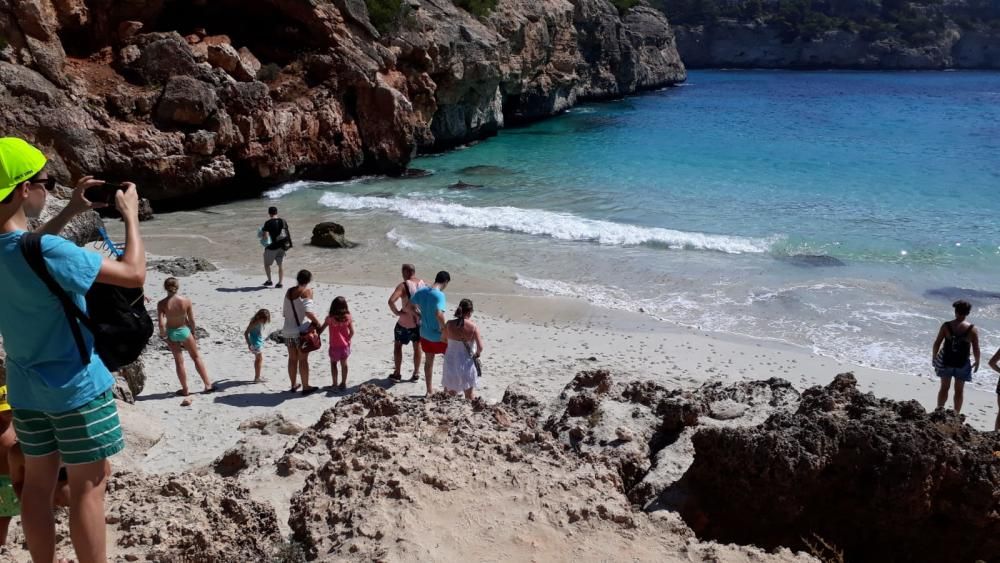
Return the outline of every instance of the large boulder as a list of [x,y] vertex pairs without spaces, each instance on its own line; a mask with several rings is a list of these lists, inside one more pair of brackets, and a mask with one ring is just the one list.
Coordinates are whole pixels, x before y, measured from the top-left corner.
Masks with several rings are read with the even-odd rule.
[[156,118],[162,125],[181,125],[196,126],[205,123],[218,109],[218,99],[215,91],[211,85],[189,76],[175,76],[168,81],[156,109]]
[[345,239],[345,230],[343,226],[337,223],[331,222],[325,222],[317,224],[313,229],[311,241],[311,245],[328,248],[347,248],[352,245]]
[[166,33],[144,34],[137,37],[136,42],[125,47],[119,55],[119,61],[125,71],[136,76],[139,80],[147,84],[164,84],[173,76],[195,75],[199,74],[199,67],[186,41],[176,32]]
[[823,542],[842,550],[845,561],[995,561],[1000,551],[1000,462],[1000,434],[975,431],[951,411],[926,412],[916,401],[896,402],[860,392],[852,374],[841,374],[829,386],[807,389],[796,412],[778,412],[757,428],[705,428],[693,436],[694,462],[685,476],[692,499],[685,510],[686,518],[703,537],[770,548],[779,546],[800,547]]

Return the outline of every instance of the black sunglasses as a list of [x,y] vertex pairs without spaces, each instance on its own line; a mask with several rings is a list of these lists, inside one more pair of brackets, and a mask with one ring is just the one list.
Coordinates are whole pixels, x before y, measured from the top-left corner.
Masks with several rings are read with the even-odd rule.
[[41,180],[28,180],[30,183],[43,185],[46,190],[50,192],[54,191],[56,187],[57,183],[56,178],[48,178]]

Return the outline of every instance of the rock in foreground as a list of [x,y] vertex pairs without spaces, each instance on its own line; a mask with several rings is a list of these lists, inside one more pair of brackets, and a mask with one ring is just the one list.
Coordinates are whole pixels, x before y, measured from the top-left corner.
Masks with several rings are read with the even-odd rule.
[[595,461],[587,462],[541,427],[542,406],[529,396],[510,390],[499,406],[436,395],[429,400],[396,397],[374,386],[363,386],[359,393],[332,408],[288,450],[278,464],[286,473],[313,467],[301,490],[292,498],[290,522],[294,540],[301,543],[310,560],[465,561],[485,552],[498,559],[512,561],[620,560],[625,553],[631,561],[787,561],[800,560],[785,550],[770,555],[755,549],[699,543],[675,513],[661,512],[650,515],[631,507],[616,467]]
[[807,390],[796,413],[777,413],[757,428],[705,429],[694,435],[695,459],[686,476],[694,500],[685,515],[702,537],[766,547],[802,547],[818,538],[844,551],[846,561],[997,561],[1000,556],[1000,458],[1000,434],[979,432],[964,424],[951,412],[928,413],[915,401],[895,402],[859,392],[852,374],[841,374],[828,387]]

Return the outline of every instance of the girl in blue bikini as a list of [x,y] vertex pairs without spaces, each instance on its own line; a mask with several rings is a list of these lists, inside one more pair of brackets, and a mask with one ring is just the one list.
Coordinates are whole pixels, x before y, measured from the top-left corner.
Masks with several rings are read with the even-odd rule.
[[254,362],[255,376],[254,383],[259,383],[264,382],[261,375],[262,371],[264,336],[264,328],[271,320],[270,312],[266,309],[260,309],[251,320],[244,333],[245,339],[249,350],[254,356]]
[[188,389],[186,372],[183,355],[185,349],[194,362],[197,371],[203,382],[205,393],[215,392],[215,388],[208,377],[206,369],[199,353],[195,335],[195,326],[193,308],[190,299],[179,295],[179,281],[171,276],[164,281],[164,288],[167,292],[167,297],[159,302],[157,307],[160,337],[167,340],[167,344],[174,358],[176,370],[182,388],[176,394],[185,398],[181,406],[189,406],[191,402]]

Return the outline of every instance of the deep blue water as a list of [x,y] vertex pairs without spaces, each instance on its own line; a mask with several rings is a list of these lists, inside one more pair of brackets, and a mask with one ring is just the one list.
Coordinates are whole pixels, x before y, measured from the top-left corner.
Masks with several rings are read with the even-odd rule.
[[[587,105],[531,127],[503,131],[499,136],[463,150],[416,160],[413,166],[434,171],[434,176],[413,180],[372,179],[295,191],[302,183],[273,194],[291,205],[320,205],[384,231],[382,243],[424,262],[458,262],[484,276],[505,276],[528,290],[580,296],[605,306],[646,311],[663,319],[718,330],[782,339],[855,362],[927,375],[930,341],[939,321],[950,314],[949,297],[927,292],[949,286],[991,291],[1000,285],[1000,72],[908,73],[693,71],[686,85],[617,102]],[[988,336],[1000,329],[1000,300],[978,297],[974,314]],[[840,267],[804,267],[788,257],[801,254],[830,256],[846,263]],[[458,180],[483,186],[462,191],[447,188]]]

